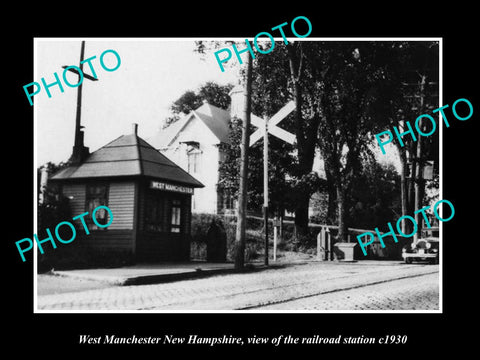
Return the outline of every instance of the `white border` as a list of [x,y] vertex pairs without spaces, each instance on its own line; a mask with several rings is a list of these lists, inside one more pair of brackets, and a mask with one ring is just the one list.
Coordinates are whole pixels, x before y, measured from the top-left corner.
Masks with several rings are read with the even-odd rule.
[[[252,313],[273,314],[320,314],[324,313],[349,314],[381,313],[394,314],[419,314],[432,313],[436,314],[443,313],[443,225],[440,221],[440,251],[439,274],[439,310],[433,310],[119,310],[48,310],[38,309],[37,296],[37,245],[34,240],[33,255],[34,299],[33,303],[34,313],[99,313],[103,314],[107,313],[130,314],[179,313],[183,314],[200,313],[245,314]],[[425,41],[435,41],[439,43],[439,106],[443,106],[443,37],[330,37],[326,38],[316,37],[295,38],[287,37],[288,42],[301,41]],[[88,39],[99,41],[222,41],[232,40],[241,41],[247,40],[252,41],[254,37],[243,38],[233,37],[206,37],[198,38],[194,37],[182,38],[109,38],[85,37],[63,38],[39,38],[34,39],[34,79],[38,79],[37,66],[37,47],[39,41],[76,41]],[[35,102],[33,106],[34,120],[34,150],[33,181],[34,193],[33,210],[34,216],[34,232],[37,228],[37,208],[38,204],[37,183],[37,114]],[[439,178],[440,198],[443,200],[443,126],[440,126]],[[275,40],[283,40],[283,37],[274,37]]]

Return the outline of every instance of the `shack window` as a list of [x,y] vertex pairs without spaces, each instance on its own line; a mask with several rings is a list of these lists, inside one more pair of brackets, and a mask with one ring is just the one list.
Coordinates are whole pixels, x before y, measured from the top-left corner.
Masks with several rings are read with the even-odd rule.
[[[92,214],[94,209],[101,205],[108,206],[108,185],[103,183],[95,183],[93,184],[88,184],[86,188],[86,210],[90,214]],[[95,216],[97,223],[102,225],[106,225],[109,221],[108,216],[108,212],[103,208],[96,211]],[[101,228],[96,225],[93,221],[91,217],[86,217],[85,219],[89,230],[97,230]]]
[[180,233],[181,231],[181,201],[179,200],[172,200],[171,213],[171,227],[170,225],[171,232]]

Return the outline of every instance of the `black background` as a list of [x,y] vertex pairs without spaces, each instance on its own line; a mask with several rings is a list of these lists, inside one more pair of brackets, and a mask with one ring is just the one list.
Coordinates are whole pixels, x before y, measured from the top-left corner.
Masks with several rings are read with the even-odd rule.
[[[2,343],[19,354],[58,357],[96,353],[131,355],[150,353],[159,358],[188,351],[197,356],[204,352],[229,356],[265,350],[276,356],[309,352],[316,357],[342,354],[346,351],[353,355],[388,357],[395,353],[410,356],[442,354],[446,349],[461,353],[474,344],[475,323],[471,324],[477,307],[476,292],[476,242],[477,156],[478,91],[473,91],[478,85],[478,41],[474,34],[476,8],[459,3],[422,7],[417,3],[386,3],[381,7],[343,3],[336,6],[326,6],[321,3],[293,7],[290,3],[257,4],[251,7],[247,3],[195,4],[182,3],[179,10],[166,3],[122,3],[110,4],[101,10],[96,4],[34,6],[5,13],[2,25],[3,42],[2,71],[8,80],[2,91],[3,191],[2,294],[4,317]],[[451,104],[459,98],[468,98],[474,106],[474,115],[467,121],[450,120],[451,127],[443,130],[443,197],[455,205],[455,218],[444,224],[443,283],[444,314],[404,314],[400,313],[348,314],[33,314],[33,257],[22,263],[15,246],[15,241],[33,235],[33,113],[23,91],[23,85],[33,81],[33,37],[229,37],[252,37],[299,15],[308,16],[314,28],[310,37],[443,37],[443,104]],[[406,345],[259,346],[225,346],[105,345],[78,345],[79,334],[129,336],[198,335],[206,337],[227,335],[272,337],[280,335],[333,337],[338,335],[376,337],[387,335],[408,335],[408,341]]]

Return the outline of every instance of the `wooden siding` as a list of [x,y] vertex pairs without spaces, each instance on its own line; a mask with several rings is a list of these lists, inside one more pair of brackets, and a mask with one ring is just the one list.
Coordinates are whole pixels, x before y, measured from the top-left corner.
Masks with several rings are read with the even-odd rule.
[[[108,200],[108,206],[112,211],[114,219],[112,223],[108,228],[110,230],[132,230],[134,222],[135,196],[135,185],[133,181],[131,182],[112,182],[108,184],[109,189]],[[68,197],[72,197],[69,202],[71,207],[72,216],[80,215],[86,211],[86,184],[84,183],[74,184],[63,184],[63,194]]]
[[[135,182],[131,181],[117,182],[108,183],[109,190],[107,203],[113,214],[114,219],[111,225],[104,229],[98,230],[90,230],[90,235],[86,235],[82,226],[79,221],[74,222],[77,229],[77,242],[79,247],[94,250],[94,252],[100,254],[108,252],[115,256],[122,254],[126,254],[133,255],[135,248],[133,227],[134,221]],[[79,215],[86,212],[86,189],[87,183],[71,183],[63,184],[62,191],[65,196],[70,197],[70,205],[72,217]]]
[[[83,228],[78,222],[77,238],[76,242],[79,247],[90,249],[96,254],[109,257],[124,256],[133,258],[137,261],[188,261],[190,254],[191,195],[149,189],[147,180],[136,182],[132,180],[117,181],[108,182],[108,206],[111,210],[114,218],[112,224],[104,229],[90,231],[90,235],[85,235]],[[166,224],[171,222],[170,203],[171,199],[182,199],[182,228],[180,233],[172,233],[167,230],[161,232],[148,231],[145,226],[146,205],[153,192],[159,194],[165,201],[164,219]],[[76,216],[85,212],[86,202],[85,198],[86,188],[86,183],[63,184],[63,194],[72,197],[70,201],[72,216]],[[137,200],[137,209],[134,205]]]
[[134,182],[111,182],[109,186],[108,207],[111,209],[113,216],[113,223],[107,228],[110,230],[116,230],[125,229],[132,230],[134,222],[135,198],[135,186]]
[[70,198],[69,202],[71,210],[72,217],[78,216],[86,211],[85,208],[86,184],[63,184],[62,191],[63,195]]
[[111,230],[107,228],[106,230],[99,230],[91,231],[89,235],[83,234],[79,242],[85,247],[101,251],[106,250],[114,252],[132,252],[132,241],[133,231],[129,230]]

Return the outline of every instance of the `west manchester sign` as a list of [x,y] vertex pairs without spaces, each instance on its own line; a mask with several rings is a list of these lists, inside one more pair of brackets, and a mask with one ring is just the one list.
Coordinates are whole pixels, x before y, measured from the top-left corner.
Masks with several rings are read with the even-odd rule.
[[193,188],[170,184],[157,181],[150,181],[150,188],[153,189],[183,193],[188,194],[193,194]]

